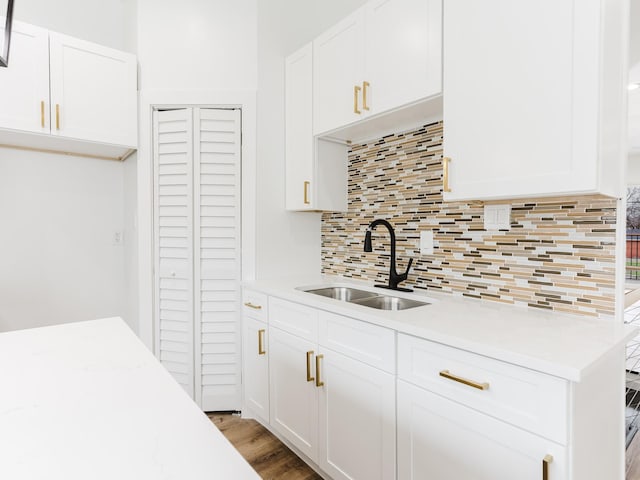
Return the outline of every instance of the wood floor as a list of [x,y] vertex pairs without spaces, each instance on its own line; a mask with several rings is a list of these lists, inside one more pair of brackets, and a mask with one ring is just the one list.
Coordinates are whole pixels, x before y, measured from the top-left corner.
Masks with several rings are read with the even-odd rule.
[[287,447],[255,420],[243,419],[235,415],[223,413],[209,413],[208,417],[234,446],[263,479],[268,480],[284,479],[289,480],[323,480]]
[[[323,480],[287,447],[256,421],[243,419],[235,415],[223,413],[212,413],[208,415],[211,420],[264,480],[284,479],[289,480]],[[626,453],[626,480],[640,480],[640,433],[638,433],[633,440]]]

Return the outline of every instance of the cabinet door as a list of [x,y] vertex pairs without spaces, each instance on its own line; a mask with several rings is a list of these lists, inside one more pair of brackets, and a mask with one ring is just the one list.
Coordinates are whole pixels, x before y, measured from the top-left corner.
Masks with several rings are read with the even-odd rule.
[[318,462],[322,470],[328,473],[333,479],[391,480],[395,478],[395,379],[392,375],[327,349],[323,349],[320,361],[320,371],[316,372],[324,384],[320,389],[320,416],[319,457]]
[[50,33],[51,110],[51,134],[72,138],[133,147],[137,146],[137,93],[136,80],[137,76],[135,56],[119,51],[56,33]]
[[421,99],[442,93],[442,0],[374,0],[366,4],[366,67],[365,79],[370,83],[365,93],[368,106],[374,114],[402,106]]
[[398,380],[398,479],[403,480],[449,480],[454,479],[477,480],[542,480],[545,459],[549,454],[551,462],[547,464],[549,480],[567,480],[566,455],[564,447],[488,416],[405,382]]
[[244,362],[243,366],[244,378],[244,402],[248,409],[267,423],[269,422],[269,371],[268,348],[267,327],[265,323],[246,316],[243,319],[243,350]]
[[[314,357],[317,352],[317,344],[311,342],[295,336],[276,328],[270,328],[269,332],[270,390],[270,415],[272,428],[298,448],[304,454],[316,462],[318,449],[318,396],[315,381]],[[309,369],[307,369],[307,356],[309,360]]]
[[450,158],[450,192],[444,194],[445,200],[507,198],[594,191],[597,186],[599,75],[599,0],[549,0],[530,2],[499,0],[480,2],[473,0],[444,1],[444,155]]
[[286,187],[286,209],[291,210],[307,210],[313,208],[312,200],[315,187],[314,176],[314,152],[312,123],[313,91],[312,87],[313,53],[312,43],[308,44],[285,60],[285,74],[286,78],[285,99]]
[[40,28],[14,21],[12,29],[10,63],[8,68],[0,68],[0,128],[43,133],[49,133],[49,72],[48,31]]
[[362,91],[364,77],[364,22],[365,10],[361,8],[315,39],[313,43],[314,58],[313,71],[314,104],[313,119],[313,130],[316,135],[338,128],[360,119],[366,114],[362,104]]

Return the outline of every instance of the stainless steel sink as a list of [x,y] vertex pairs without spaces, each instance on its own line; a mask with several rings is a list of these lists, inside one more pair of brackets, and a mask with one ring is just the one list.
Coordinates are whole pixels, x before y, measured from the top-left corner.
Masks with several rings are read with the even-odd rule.
[[383,295],[351,301],[353,303],[383,310],[403,310],[430,304],[428,303],[405,298],[395,297]]
[[330,286],[332,287],[312,288],[311,289],[300,287],[297,289],[310,293],[342,301],[344,301],[381,310],[403,310],[431,304],[429,303],[405,298],[379,294],[374,292],[362,290],[354,288],[341,286]]
[[349,287],[326,287],[317,289],[305,290],[306,292],[348,302],[353,302],[356,300],[375,296],[378,294]]

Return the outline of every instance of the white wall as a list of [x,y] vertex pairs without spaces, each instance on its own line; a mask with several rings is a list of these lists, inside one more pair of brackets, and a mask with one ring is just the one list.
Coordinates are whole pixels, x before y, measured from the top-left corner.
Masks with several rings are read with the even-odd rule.
[[135,24],[136,0],[16,0],[14,4],[14,19],[32,24],[58,32],[118,49],[133,52],[135,45]]
[[[0,219],[5,236],[0,240],[0,330],[31,327],[116,315],[124,317],[136,331],[137,322],[130,312],[135,290],[130,284],[131,272],[135,273],[135,238],[134,221],[135,189],[135,157],[124,164],[114,162],[0,148]],[[17,0],[15,4],[15,19],[122,50],[134,51],[136,34],[135,24],[136,0],[58,0]],[[111,244],[115,231],[124,231],[124,243],[118,247]]]
[[123,283],[124,291],[124,304],[122,309],[124,318],[134,331],[139,331],[138,312],[138,263],[139,259],[138,248],[137,177],[137,154],[134,154],[124,162],[123,167],[123,204],[124,208],[123,215],[123,247],[124,279]]
[[[320,214],[284,212],[284,57],[345,15],[363,4],[365,0],[334,0],[330,2],[316,2],[309,0],[188,0],[181,2],[165,0],[139,0],[137,13],[138,31],[138,54],[141,76],[142,103],[141,118],[141,145],[148,145],[150,128],[149,98],[187,98],[196,103],[199,91],[201,98],[227,98],[226,92],[257,92],[257,121],[244,125],[243,136],[256,137],[257,186],[254,192],[244,191],[244,195],[257,195],[257,200],[248,207],[257,210],[257,221],[248,227],[254,231],[257,245],[256,272],[259,277],[315,272],[320,268]],[[138,177],[140,276],[140,335],[149,346],[152,341],[152,285],[150,279],[151,217],[150,200],[152,196],[150,179],[151,150],[143,146],[138,155]],[[256,173],[245,169],[242,174],[252,176]]]
[[256,88],[256,0],[138,0],[138,52],[141,69],[141,90],[155,89],[180,90],[200,89],[211,90],[239,90]]
[[630,19],[631,23],[630,34],[630,47],[629,51],[630,57],[630,67],[640,64],[640,0],[630,0]]
[[[246,223],[255,213],[255,93],[257,82],[257,55],[256,0],[184,0],[180,2],[165,0],[139,0],[137,13],[138,37],[138,54],[141,90],[140,129],[140,147],[138,153],[137,184],[138,192],[139,276],[138,280],[140,337],[151,348],[153,343],[152,309],[153,305],[152,260],[152,187],[151,106],[161,104],[178,104],[237,105],[243,107],[243,148],[243,260],[247,251],[251,251],[253,241],[244,242],[246,233],[256,231],[253,222]],[[250,205],[245,209],[245,199],[253,199]]]
[[123,246],[113,245],[113,234],[123,229],[124,196],[123,191],[123,163],[50,154],[36,154],[29,152],[0,148],[0,223],[3,233],[0,239],[0,331],[77,321],[123,314],[124,288]]
[[[631,0],[630,5],[630,21],[631,19],[630,32],[629,67],[630,67],[629,80],[630,83],[640,83],[640,0]],[[629,147],[631,151],[640,154],[640,89],[636,89],[628,92],[628,98],[629,106],[628,113]]]
[[257,133],[258,177],[257,244],[257,278],[266,278],[279,275],[311,274],[320,272],[321,260],[320,213],[285,212],[284,208],[285,203],[284,172],[284,58],[355,9],[364,4],[366,0],[347,0],[318,2],[310,0],[259,0],[258,5],[258,89],[257,106],[258,118]]

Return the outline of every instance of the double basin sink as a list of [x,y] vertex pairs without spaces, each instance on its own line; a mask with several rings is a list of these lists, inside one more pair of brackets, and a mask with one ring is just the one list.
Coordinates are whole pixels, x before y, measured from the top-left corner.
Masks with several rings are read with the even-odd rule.
[[372,292],[349,287],[339,286],[331,286],[333,287],[313,288],[308,289],[304,288],[300,288],[300,290],[310,293],[347,302],[365,306],[381,310],[389,310],[393,311],[402,310],[428,305],[430,303],[395,296],[379,294]]

